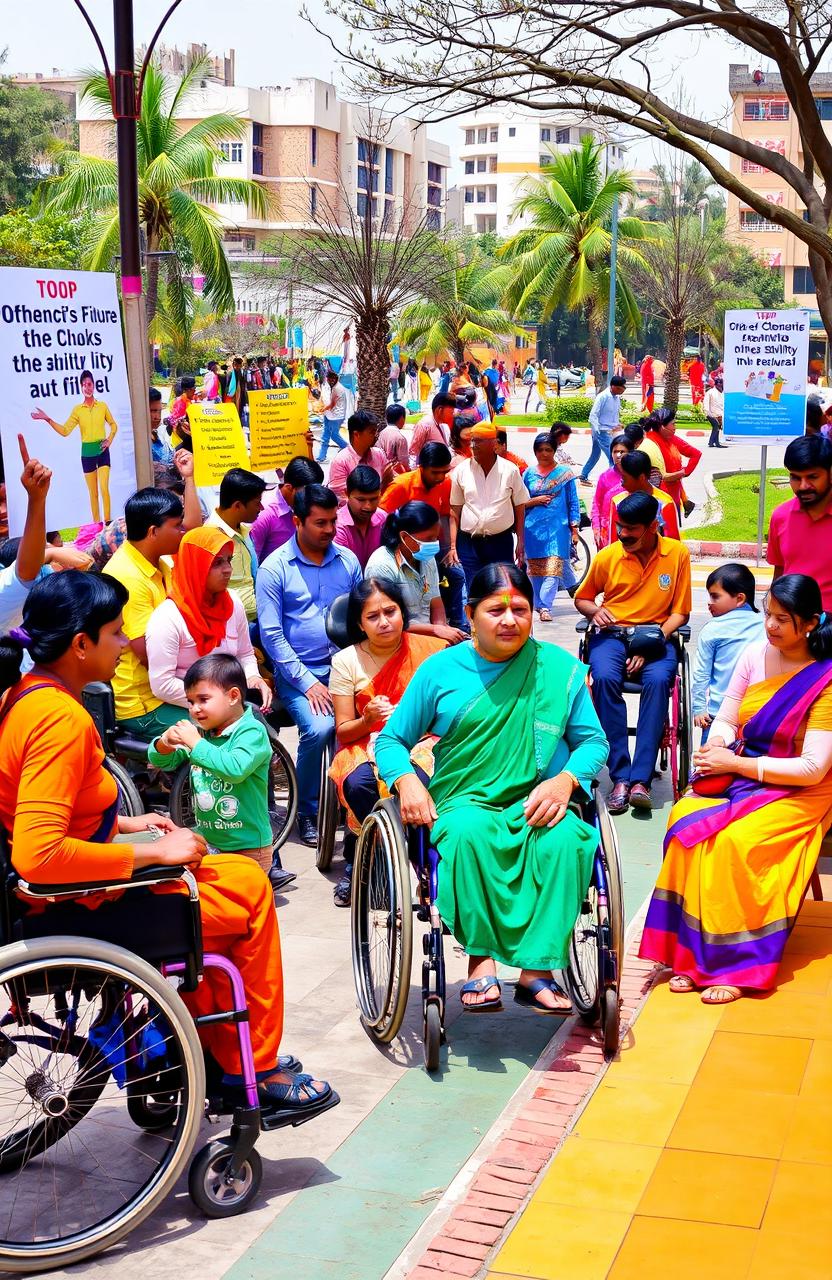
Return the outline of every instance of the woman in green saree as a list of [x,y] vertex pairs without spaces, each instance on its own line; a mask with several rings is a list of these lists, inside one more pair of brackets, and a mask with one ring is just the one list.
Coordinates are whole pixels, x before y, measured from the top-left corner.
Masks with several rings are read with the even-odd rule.
[[[586,687],[586,668],[557,646],[532,640],[532,586],[526,575],[511,565],[492,565],[480,570],[472,581],[468,607],[473,641],[433,655],[420,666],[375,744],[376,766],[387,787],[397,789],[403,822],[431,826],[431,838],[441,857],[437,905],[443,920],[469,955],[469,981],[461,988],[464,1008],[478,1013],[502,1007],[496,961],[521,968],[514,999],[544,1014],[569,1012],[569,1000],[551,974],[567,965],[570,936],[590,878],[597,833],[567,808],[574,791],[587,789],[607,758],[608,746]],[[426,734],[437,734],[434,775],[427,790],[410,764],[410,750]]]

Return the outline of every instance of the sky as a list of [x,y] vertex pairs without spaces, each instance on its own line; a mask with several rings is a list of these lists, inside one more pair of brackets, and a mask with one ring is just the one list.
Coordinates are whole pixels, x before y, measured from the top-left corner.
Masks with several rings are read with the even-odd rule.
[[[236,49],[237,84],[252,86],[286,84],[295,76],[315,76],[338,83],[344,79],[339,62],[328,41],[300,16],[287,20],[283,15],[293,12],[299,0],[282,0],[280,7],[258,0],[184,0],[164,31],[163,42],[185,48],[190,42],[205,43],[213,53]],[[73,0],[30,0],[21,7],[16,0],[0,0],[0,14],[3,18],[0,47],[8,46],[5,72],[70,72],[94,65],[97,51]],[[716,38],[680,36],[662,47],[666,61],[653,67],[655,91],[674,95],[681,86],[691,102],[709,119],[718,118],[728,107],[727,79],[729,62],[749,63],[749,51]],[[170,0],[135,0],[135,35],[137,45],[149,39]],[[112,0],[86,0],[86,7],[101,34],[109,55],[112,48]],[[658,159],[653,141],[646,140],[629,151],[629,163],[635,168],[648,168]],[[453,157],[460,139],[458,122],[431,125],[432,135],[449,144]],[[308,0],[308,8],[326,28],[333,20],[325,17],[321,0]],[[291,45],[291,66],[281,55]],[[452,182],[457,174],[452,160]]]

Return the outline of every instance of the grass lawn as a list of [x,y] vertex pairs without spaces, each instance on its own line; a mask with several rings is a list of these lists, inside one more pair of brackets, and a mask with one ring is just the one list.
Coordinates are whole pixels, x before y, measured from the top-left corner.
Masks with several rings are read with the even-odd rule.
[[[759,498],[759,473],[749,471],[714,481],[722,504],[723,515],[719,523],[684,529],[683,538],[710,541],[756,542]],[[793,495],[788,487],[775,487],[771,482],[772,478],[785,477],[788,473],[782,468],[768,469],[765,497],[765,529],[767,529],[772,510]]]

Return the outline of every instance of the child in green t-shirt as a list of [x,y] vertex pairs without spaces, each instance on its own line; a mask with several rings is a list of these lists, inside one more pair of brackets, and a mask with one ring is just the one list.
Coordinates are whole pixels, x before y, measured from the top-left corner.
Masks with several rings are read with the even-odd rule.
[[266,727],[245,703],[247,689],[245,673],[235,657],[224,654],[211,654],[196,661],[185,674],[184,687],[194,724],[184,718],[155,740],[148,751],[151,765],[170,771],[189,761],[196,828],[217,851],[251,856],[268,874],[273,860],[272,833],[268,805],[269,772],[272,750]]

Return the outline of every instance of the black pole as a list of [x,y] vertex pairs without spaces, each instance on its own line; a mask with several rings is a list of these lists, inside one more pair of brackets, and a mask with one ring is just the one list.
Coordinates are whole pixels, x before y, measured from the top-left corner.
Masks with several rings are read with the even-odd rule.
[[113,75],[112,96],[116,127],[117,167],[121,261],[121,286],[133,426],[137,483],[141,487],[154,483],[150,445],[147,358],[141,260],[137,142],[137,102],[133,21],[133,0],[113,0],[115,61]]

